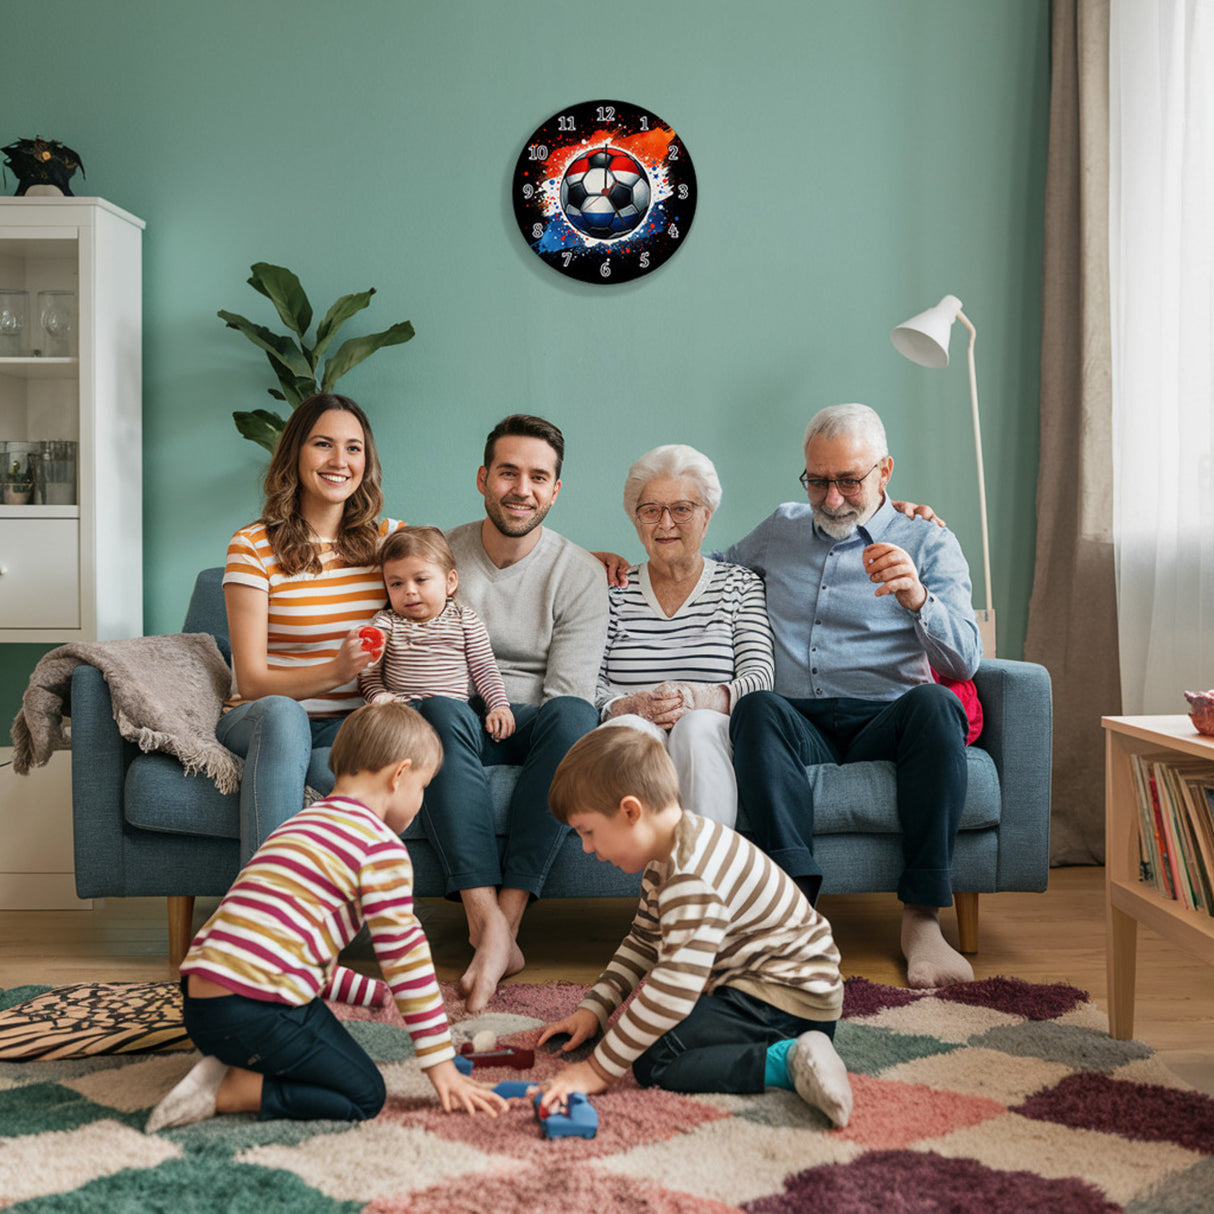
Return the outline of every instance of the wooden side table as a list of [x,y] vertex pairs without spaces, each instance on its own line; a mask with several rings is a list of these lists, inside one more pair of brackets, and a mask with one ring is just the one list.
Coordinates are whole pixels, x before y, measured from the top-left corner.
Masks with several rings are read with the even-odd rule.
[[1106,741],[1106,945],[1110,1035],[1117,1039],[1129,1039],[1133,1032],[1137,931],[1139,922],[1214,966],[1214,916],[1184,907],[1183,902],[1167,898],[1150,885],[1139,880],[1139,815],[1130,755],[1170,752],[1214,761],[1214,739],[1197,732],[1186,714],[1102,718]]

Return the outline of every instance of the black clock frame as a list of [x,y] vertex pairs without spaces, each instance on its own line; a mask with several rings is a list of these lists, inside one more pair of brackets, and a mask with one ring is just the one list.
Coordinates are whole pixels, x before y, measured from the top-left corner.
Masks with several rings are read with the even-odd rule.
[[[565,107],[536,128],[519,155],[512,179],[512,199],[518,227],[534,252],[558,272],[587,283],[609,285],[635,280],[665,264],[686,241],[697,205],[696,173],[682,140],[671,126],[644,108],[620,101],[592,100]],[[630,230],[615,236],[595,236],[579,228],[566,211],[560,187],[569,168],[582,157],[604,149],[620,152],[637,162],[645,172],[650,195],[644,217]]]

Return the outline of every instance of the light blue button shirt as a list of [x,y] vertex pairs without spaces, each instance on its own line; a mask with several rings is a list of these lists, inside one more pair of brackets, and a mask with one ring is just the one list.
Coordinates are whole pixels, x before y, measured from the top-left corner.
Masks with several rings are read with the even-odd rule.
[[[751,568],[764,579],[768,612],[775,638],[775,692],[791,698],[852,698],[892,701],[914,685],[932,682],[932,669],[955,680],[973,677],[982,654],[981,640],[972,606],[969,569],[955,536],[933,523],[903,516],[885,498],[875,514],[847,540],[837,541],[816,527],[809,503],[785,503],[724,555],[724,559]],[[893,543],[909,554],[929,595],[918,613],[904,609],[893,594],[878,597],[861,560],[864,549],[875,541]]]

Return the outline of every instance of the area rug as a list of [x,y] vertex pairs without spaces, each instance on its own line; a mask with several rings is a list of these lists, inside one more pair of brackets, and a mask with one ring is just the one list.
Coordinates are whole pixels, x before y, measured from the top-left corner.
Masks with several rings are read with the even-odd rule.
[[[850,1126],[836,1131],[791,1093],[685,1096],[639,1088],[630,1080],[594,1099],[600,1126],[594,1139],[547,1140],[522,1100],[499,1118],[441,1113],[395,1011],[338,1010],[385,1073],[390,1098],[380,1117],[366,1124],[259,1122],[249,1116],[225,1117],[153,1136],[142,1133],[149,1109],[197,1059],[192,1052],[0,1063],[0,1206],[22,1211],[104,1211],[426,1214],[694,1214],[874,1211],[1045,1214],[1128,1211],[1132,1214],[1177,1214],[1214,1209],[1214,1101],[1173,1078],[1143,1043],[1111,1040],[1104,1015],[1076,988],[993,978],[927,994],[851,980],[836,1043],[852,1075],[856,1105]],[[503,1044],[534,1046],[541,1025],[572,1010],[585,988],[569,984],[511,984],[477,1017],[465,1018],[445,990],[458,1037],[491,1029]],[[487,1080],[550,1076],[562,1063],[545,1048],[531,1071],[477,1070]]]

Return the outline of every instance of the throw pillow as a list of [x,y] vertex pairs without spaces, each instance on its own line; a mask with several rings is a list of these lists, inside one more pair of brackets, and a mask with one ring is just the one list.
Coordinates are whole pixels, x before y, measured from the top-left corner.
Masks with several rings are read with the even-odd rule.
[[136,983],[81,983],[52,989],[0,1013],[0,1059],[64,1059],[100,1054],[193,1049],[184,1026],[181,989],[175,981]]

